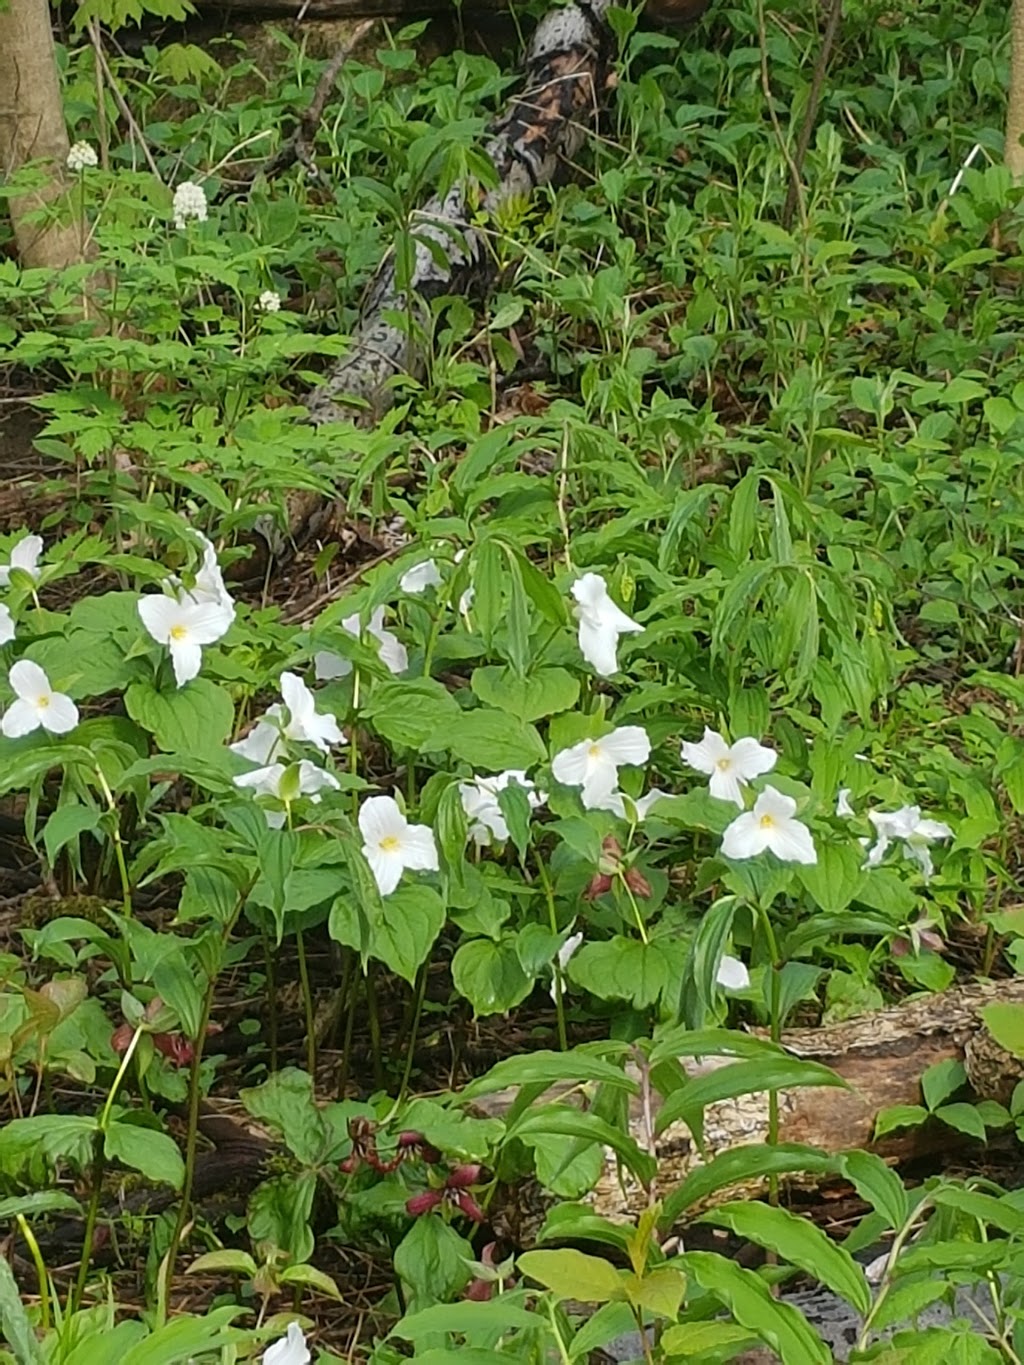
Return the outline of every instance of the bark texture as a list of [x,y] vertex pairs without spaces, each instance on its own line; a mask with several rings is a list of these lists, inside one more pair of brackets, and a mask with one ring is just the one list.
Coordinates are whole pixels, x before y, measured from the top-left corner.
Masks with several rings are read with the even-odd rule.
[[1024,0],[1013,0],[1011,14],[1011,56],[1005,146],[1004,154],[1006,163],[1014,179],[1018,181],[1024,179],[1024,147],[1021,140],[1024,135]]
[[[421,376],[424,357],[415,337],[431,301],[444,294],[465,292],[490,276],[490,262],[486,234],[473,225],[482,215],[487,219],[514,197],[528,197],[535,187],[552,182],[560,168],[577,154],[594,120],[608,82],[608,50],[602,17],[611,0],[592,0],[552,11],[537,26],[526,60],[526,89],[493,126],[487,151],[497,170],[498,185],[485,193],[479,186],[456,186],[445,196],[433,198],[416,215],[412,227],[416,255],[405,288],[400,283],[393,253],[383,264],[368,293],[349,357],[339,364],[306,404],[314,422],[339,420],[354,413],[343,410],[346,400],[368,404],[359,420],[377,421],[390,404],[389,381],[401,372]],[[411,326],[393,321],[395,315],[411,320]]]
[[8,178],[30,161],[39,161],[46,178],[38,189],[10,200],[10,212],[19,258],[24,267],[44,266],[59,269],[83,259],[82,229],[77,221],[55,211],[55,204],[67,191],[66,161],[69,145],[57,72],[48,0],[9,0],[8,8],[0,7],[0,171]]

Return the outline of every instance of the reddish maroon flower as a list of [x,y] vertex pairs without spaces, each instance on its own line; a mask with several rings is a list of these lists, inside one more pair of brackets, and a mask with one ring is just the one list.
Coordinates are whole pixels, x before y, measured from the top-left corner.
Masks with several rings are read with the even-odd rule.
[[514,1256],[500,1263],[495,1262],[496,1243],[490,1242],[483,1249],[480,1262],[470,1263],[477,1274],[464,1291],[464,1298],[471,1301],[484,1302],[490,1300],[499,1286],[507,1288],[513,1287],[515,1282],[511,1275],[514,1264]]
[[349,1120],[348,1131],[352,1146],[352,1153],[339,1164],[341,1172],[352,1175],[364,1162],[379,1174],[386,1174],[395,1170],[401,1162],[418,1158],[429,1164],[435,1164],[442,1159],[441,1153],[429,1143],[421,1133],[409,1130],[401,1133],[398,1138],[395,1156],[388,1160],[383,1160],[377,1150],[377,1132],[375,1124],[370,1120],[362,1117]]
[[614,835],[607,835],[602,843],[602,851],[596,872],[582,896],[584,900],[591,901],[611,890],[615,879],[619,877],[634,895],[641,898],[650,898],[652,889],[646,877],[636,868],[623,862],[621,845]]
[[486,1215],[468,1189],[479,1181],[481,1168],[478,1164],[464,1164],[451,1171],[441,1188],[426,1190],[407,1199],[406,1209],[410,1216],[418,1217],[444,1205],[455,1208],[473,1222],[484,1223]]
[[[179,1032],[150,1032],[149,1033],[157,1050],[177,1067],[191,1066],[194,1056],[194,1044]],[[125,1022],[115,1030],[111,1037],[111,1046],[118,1055],[126,1052],[136,1031],[133,1025]],[[146,1025],[156,1020],[164,1006],[160,996],[154,996],[144,1011],[142,1023]],[[207,1036],[221,1031],[220,1024],[208,1023]]]

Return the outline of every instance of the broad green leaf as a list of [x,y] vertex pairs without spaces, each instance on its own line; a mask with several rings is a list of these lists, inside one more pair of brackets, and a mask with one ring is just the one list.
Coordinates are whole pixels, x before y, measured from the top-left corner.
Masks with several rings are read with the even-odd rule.
[[409,880],[383,900],[380,921],[371,927],[370,954],[384,962],[389,969],[412,984],[420,967],[427,961],[432,947],[446,921],[444,904],[437,892],[428,886]]
[[506,1013],[525,999],[533,989],[535,978],[523,970],[514,937],[504,936],[497,942],[487,939],[475,939],[460,945],[452,961],[452,977],[456,989],[470,1003],[476,1017]]
[[816,864],[808,866],[800,865],[797,870],[799,879],[814,902],[823,912],[834,913],[845,911],[858,894],[869,874],[863,867],[864,859],[863,852],[855,842],[828,842],[819,840],[817,845],[818,859]]
[[456,721],[433,731],[421,745],[421,752],[449,752],[469,764],[475,771],[498,772],[510,769],[527,769],[546,759],[546,749],[537,731],[532,725],[519,721],[502,711],[490,708],[480,708],[459,714]]
[[378,684],[362,707],[362,714],[379,734],[396,748],[421,751],[425,741],[431,734],[460,724],[461,711],[456,701],[442,684],[428,678]]
[[863,1316],[870,1310],[872,1296],[862,1269],[844,1249],[836,1244],[815,1224],[782,1208],[746,1201],[735,1201],[718,1207],[698,1220],[729,1228],[737,1236],[776,1253],[781,1259],[798,1267],[849,1303]]
[[43,841],[48,862],[52,865],[63,848],[84,833],[92,833],[98,829],[103,816],[98,808],[71,802],[58,807],[46,822],[43,833]]
[[759,1276],[714,1253],[689,1251],[678,1258],[684,1269],[700,1286],[720,1299],[737,1323],[753,1332],[773,1350],[786,1365],[831,1365],[831,1353],[804,1317],[793,1306],[772,1298],[769,1288]]
[[239,1096],[247,1111],[255,1118],[267,1124],[280,1133],[289,1149],[298,1160],[306,1166],[315,1167],[321,1159],[328,1139],[324,1118],[314,1099],[313,1085],[308,1073],[293,1067],[286,1067],[271,1076],[259,1086],[241,1089]]
[[934,1112],[934,1116],[945,1124],[966,1135],[982,1142],[987,1140],[986,1125],[977,1107],[965,1102],[939,1106]]
[[228,690],[200,675],[180,689],[160,693],[149,681],[140,681],[130,685],[124,695],[125,706],[130,717],[145,730],[152,734],[159,748],[166,752],[202,755],[222,746],[230,736],[234,721],[234,705]]
[[563,1103],[529,1108],[518,1120],[510,1124],[508,1134],[535,1142],[546,1134],[578,1138],[611,1148],[631,1172],[645,1185],[656,1175],[657,1163],[649,1153],[642,1151],[634,1139],[621,1129],[613,1126],[592,1112],[580,1110]]
[[663,1266],[649,1270],[643,1277],[633,1274],[625,1276],[624,1287],[629,1301],[637,1308],[663,1318],[674,1320],[678,1314],[686,1289],[686,1278],[679,1269],[671,1266]]
[[106,1129],[104,1140],[104,1152],[108,1160],[119,1160],[125,1165],[140,1172],[151,1181],[168,1184],[180,1191],[184,1178],[185,1170],[183,1158],[175,1141],[167,1133],[115,1120]]
[[472,691],[484,704],[510,714],[524,722],[532,722],[560,712],[571,710],[579,700],[580,683],[568,670],[556,667],[538,668],[525,677],[519,677],[512,669],[493,666],[475,668],[471,678]]
[[34,1329],[22,1302],[20,1291],[6,1256],[0,1256],[0,1327],[4,1339],[13,1349],[18,1365],[36,1365],[44,1359],[42,1348],[37,1340]]
[[889,1230],[899,1230],[905,1222],[909,1211],[907,1195],[901,1180],[877,1155],[863,1151],[853,1151],[842,1155],[839,1159],[842,1172],[854,1185],[859,1195],[885,1219]]
[[900,1104],[881,1109],[876,1116],[874,1133],[875,1141],[889,1133],[904,1127],[917,1126],[925,1122],[929,1116],[928,1110],[918,1105]]
[[248,1334],[230,1327],[231,1320],[245,1311],[237,1306],[210,1308],[202,1317],[182,1316],[173,1319],[138,1343],[135,1347],[120,1357],[119,1365],[179,1365],[195,1356],[220,1351],[233,1343],[242,1343]]
[[846,1083],[836,1072],[818,1063],[783,1055],[756,1061],[738,1061],[688,1081],[667,1098],[658,1114],[656,1129],[660,1133],[669,1125],[681,1119],[687,1122],[699,1142],[702,1136],[702,1113],[707,1104],[737,1097],[802,1086],[826,1086],[848,1088]]
[[739,1350],[756,1343],[759,1339],[755,1334],[739,1325],[715,1321],[678,1324],[667,1329],[661,1339],[661,1348],[668,1357],[701,1357],[713,1352],[716,1359],[725,1350],[730,1356]]
[[994,1040],[1001,1046],[1018,1058],[1024,1058],[1024,1004],[995,1002],[981,1007],[978,1012]]
[[553,1292],[558,1300],[573,1300],[590,1303],[603,1303],[624,1299],[624,1275],[606,1260],[571,1248],[563,1248],[556,1250],[537,1250],[524,1253],[518,1257],[517,1266],[521,1272]]
[[258,1268],[254,1258],[245,1251],[229,1248],[198,1255],[185,1269],[186,1274],[227,1273],[250,1277],[255,1276]]
[[755,1177],[802,1172],[829,1174],[838,1170],[839,1159],[813,1148],[796,1144],[746,1144],[721,1152],[705,1165],[696,1167],[663,1202],[659,1226],[669,1232],[686,1210],[701,1203],[718,1191]]
[[55,1212],[78,1212],[82,1209],[79,1201],[69,1194],[56,1190],[49,1190],[14,1196],[0,1200],[0,1219],[14,1218],[20,1215],[27,1218]]
[[927,1068],[921,1078],[922,1092],[925,1104],[930,1111],[936,1108],[967,1083],[967,1074],[963,1062],[955,1058],[948,1058]]
[[576,1049],[568,1052],[538,1051],[508,1058],[498,1063],[481,1077],[470,1082],[460,1093],[460,1100],[465,1102],[515,1086],[540,1084],[546,1087],[562,1081],[583,1082],[590,1081],[603,1083],[636,1093],[636,1083],[625,1075],[621,1067],[594,1055]]
[[485,1302],[466,1301],[436,1304],[417,1312],[409,1313],[402,1317],[391,1330],[390,1336],[414,1343],[443,1333],[454,1332],[470,1338],[483,1332],[501,1333],[515,1329],[532,1330],[537,1328],[537,1316],[523,1307],[525,1294],[507,1294]]
[[[413,1317],[438,1302],[457,1297],[471,1276],[469,1263],[473,1258],[473,1250],[469,1242],[439,1217],[425,1215],[416,1219],[394,1252],[394,1269],[402,1284],[408,1313]],[[454,1330],[450,1324],[441,1330]],[[453,1305],[447,1308],[451,1315]]]
[[674,987],[682,974],[682,946],[662,941],[644,943],[620,934],[607,940],[585,944],[573,957],[569,965],[568,973],[572,981],[598,998],[605,1000],[627,1000],[638,1010],[647,1009],[656,1003],[671,983]]

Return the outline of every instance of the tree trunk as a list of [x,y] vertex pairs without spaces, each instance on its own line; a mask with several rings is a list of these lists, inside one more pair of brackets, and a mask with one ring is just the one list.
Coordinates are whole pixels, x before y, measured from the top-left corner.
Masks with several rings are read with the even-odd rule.
[[1011,56],[1005,146],[1004,154],[1007,167],[1016,181],[1024,180],[1024,147],[1021,140],[1024,135],[1024,0],[1013,0],[1011,15]]
[[0,169],[8,179],[30,161],[38,161],[43,179],[39,186],[10,200],[10,212],[19,258],[23,266],[61,268],[83,259],[83,232],[77,216],[59,212],[57,202],[68,193],[66,162],[69,146],[58,79],[48,0],[8,0],[9,8],[0,8]]

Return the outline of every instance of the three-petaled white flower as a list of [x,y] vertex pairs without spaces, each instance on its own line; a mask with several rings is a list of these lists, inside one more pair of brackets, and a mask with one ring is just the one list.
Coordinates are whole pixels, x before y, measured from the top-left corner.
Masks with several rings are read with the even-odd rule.
[[288,1325],[286,1335],[270,1346],[262,1355],[261,1365],[310,1365],[311,1355],[301,1328],[298,1322],[294,1321]]
[[749,973],[747,968],[741,960],[724,953],[720,960],[716,976],[716,983],[726,990],[737,990],[746,989],[750,983]]
[[641,726],[625,726],[600,739],[585,739],[557,754],[552,763],[552,773],[557,780],[565,785],[581,787],[581,801],[587,809],[603,808],[618,785],[618,768],[624,765],[638,765],[646,762],[650,754],[650,739]]
[[6,604],[0,604],[0,646],[8,643],[15,638],[16,631],[13,617],[9,608]]
[[726,858],[739,860],[754,857],[767,850],[783,861],[815,865],[817,856],[812,837],[808,827],[794,818],[797,807],[797,801],[768,785],[758,796],[752,809],[738,816],[724,831],[721,852]]
[[721,734],[705,726],[704,737],[699,743],[683,742],[681,746],[681,758],[688,766],[710,777],[709,788],[711,795],[722,800],[730,801],[742,809],[744,804],[741,788],[755,778],[772,770],[777,760],[777,754],[750,737],[741,738],[730,746]]
[[316,711],[316,697],[297,674],[285,672],[280,676],[280,689],[288,714],[288,720],[282,731],[284,738],[295,741],[310,743],[325,754],[331,745],[344,743],[344,737],[333,714]]
[[[263,796],[270,797],[287,804],[301,795],[309,796],[314,805],[321,801],[320,792],[326,789],[337,790],[340,785],[335,776],[307,760],[301,760],[292,771],[279,761],[233,778],[234,784],[240,788],[251,788],[257,797]],[[264,813],[268,825],[273,828],[282,828],[286,819],[284,811],[266,809]]]
[[157,595],[143,597],[138,604],[138,612],[147,631],[155,641],[169,649],[177,686],[181,687],[198,675],[202,660],[202,647],[219,641],[231,627],[234,616],[234,606],[216,601],[197,601],[183,589],[179,589],[175,596]]
[[203,547],[203,557],[200,566],[195,575],[193,586],[185,590],[176,576],[168,580],[169,585],[174,588],[179,598],[186,597],[197,603],[214,603],[230,608],[233,619],[235,609],[233,600],[225,585],[217,557],[216,547],[202,532],[192,531]]
[[199,184],[191,181],[184,181],[179,184],[174,192],[172,209],[175,225],[178,229],[184,229],[190,220],[205,222],[208,216],[208,206],[205,192]]
[[512,783],[524,789],[530,809],[537,809],[546,799],[545,794],[536,791],[534,783],[525,777],[525,770],[508,770],[494,776],[474,776],[472,781],[459,783],[459,791],[464,811],[471,822],[468,828],[468,835],[480,848],[489,845],[494,839],[503,844],[509,837],[509,830],[497,796]]
[[432,557],[413,566],[402,575],[399,581],[399,585],[402,591],[411,595],[419,595],[431,587],[438,587],[442,585],[443,581],[436,562]]
[[261,312],[268,313],[275,313],[281,310],[281,298],[279,293],[274,290],[267,289],[262,292],[258,299],[258,307]]
[[66,167],[73,173],[79,173],[85,170],[97,167],[99,163],[97,153],[93,147],[86,141],[79,140],[72,144],[66,158]]
[[922,817],[919,806],[905,806],[894,812],[869,812],[869,818],[876,830],[876,843],[870,848],[864,867],[871,868],[878,867],[893,840],[902,842],[904,856],[912,859],[919,864],[926,879],[932,875],[934,867],[929,844],[952,837],[953,831],[947,824]]
[[[372,613],[365,632],[377,641],[380,659],[392,674],[401,674],[408,669],[408,656],[406,648],[393,633],[383,627],[385,607],[380,606]],[[320,650],[314,657],[315,677],[322,682],[346,676],[352,672],[353,665],[350,661],[332,652]],[[359,613],[355,613],[341,621],[342,628],[358,640],[363,632]]]
[[240,756],[260,766],[271,764],[284,749],[284,707],[278,702],[269,707],[263,717],[259,719],[244,738],[230,745],[229,749]]
[[11,550],[9,564],[0,565],[0,586],[7,587],[10,583],[11,570],[17,569],[27,574],[34,580],[38,580],[41,573],[38,562],[43,550],[44,543],[42,537],[37,535],[28,535],[17,542]]
[[438,854],[432,830],[427,826],[410,824],[394,799],[388,796],[368,797],[361,805],[358,818],[359,828],[364,840],[362,851],[373,873],[382,896],[388,896],[397,888],[404,870],[421,871],[437,871],[439,867]]
[[634,798],[618,790],[611,791],[607,796],[592,803],[591,809],[606,810],[631,823],[638,824],[645,820],[650,811],[658,802],[671,796],[671,793],[653,787],[645,796]]
[[645,628],[627,616],[610,598],[605,579],[597,573],[587,572],[572,585],[572,592],[577,604],[574,609],[578,622],[578,643],[584,657],[599,676],[610,676],[618,670],[617,653],[618,639],[621,634],[640,632]]
[[47,675],[41,667],[32,661],[21,659],[9,670],[8,681],[17,699],[8,707],[0,724],[0,730],[7,738],[17,738],[28,734],[40,727],[54,734],[64,734],[75,728],[79,719],[77,707],[67,695],[53,691]]
[[557,1002],[558,991],[557,980],[557,975],[563,975],[569,962],[582,943],[584,935],[581,931],[569,936],[560,947],[557,952],[558,974],[553,973],[553,977],[550,992],[552,999]]

